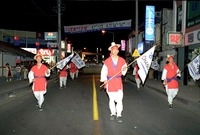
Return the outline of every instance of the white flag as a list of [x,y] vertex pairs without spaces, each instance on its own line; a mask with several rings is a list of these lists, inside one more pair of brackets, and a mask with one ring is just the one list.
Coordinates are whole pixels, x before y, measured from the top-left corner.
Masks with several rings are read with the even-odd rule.
[[78,69],[79,69],[85,66],[85,62],[83,61],[79,55],[80,54],[76,54],[72,59],[71,61],[76,65]]
[[192,77],[195,82],[197,80],[200,79],[199,68],[200,62],[199,64],[200,56],[199,54],[197,57],[188,64],[188,68],[190,76]]
[[138,58],[137,59],[137,63],[139,67],[138,73],[143,83],[144,84],[146,77],[148,73],[149,69],[151,65],[152,60],[155,48],[155,46],[154,46]]
[[58,62],[57,63],[56,65],[58,66],[56,67],[62,70],[71,59],[72,58],[74,54],[73,53],[64,59]]

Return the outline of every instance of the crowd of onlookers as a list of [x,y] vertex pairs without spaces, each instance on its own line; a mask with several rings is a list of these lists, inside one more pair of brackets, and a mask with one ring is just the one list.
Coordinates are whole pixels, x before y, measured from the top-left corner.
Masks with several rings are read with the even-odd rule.
[[7,64],[6,62],[6,66],[4,72],[5,70],[4,76],[6,77],[6,81],[8,82],[14,80],[24,80],[28,79],[28,73],[30,69],[32,66],[32,65],[25,66],[25,65],[16,64],[16,65],[15,67],[11,67],[8,62]]

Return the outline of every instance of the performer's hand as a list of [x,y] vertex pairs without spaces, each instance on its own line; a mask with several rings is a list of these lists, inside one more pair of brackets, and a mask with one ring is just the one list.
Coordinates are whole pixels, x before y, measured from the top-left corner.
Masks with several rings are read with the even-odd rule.
[[50,70],[46,70],[46,74],[49,74],[50,72]]
[[165,79],[163,82],[163,85],[167,85],[167,83]]
[[103,82],[104,86],[104,88],[106,88],[106,84],[109,82],[107,80]]
[[123,71],[127,70],[127,67],[123,67],[122,70]]

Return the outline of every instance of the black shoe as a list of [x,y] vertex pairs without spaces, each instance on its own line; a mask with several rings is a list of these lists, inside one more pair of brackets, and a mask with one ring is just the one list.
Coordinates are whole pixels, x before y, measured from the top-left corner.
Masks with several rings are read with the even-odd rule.
[[122,123],[122,117],[118,117],[116,118],[117,122]]
[[173,109],[173,105],[171,103],[169,106],[169,109]]
[[116,116],[115,115],[111,115],[110,118],[110,120],[114,121],[112,120],[114,120]]
[[39,109],[39,111],[43,111],[42,107],[38,107]]

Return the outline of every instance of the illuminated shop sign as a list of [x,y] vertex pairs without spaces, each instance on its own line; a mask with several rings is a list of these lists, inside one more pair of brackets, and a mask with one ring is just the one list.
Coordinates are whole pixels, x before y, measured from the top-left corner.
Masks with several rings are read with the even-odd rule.
[[190,27],[195,25],[200,24],[200,1],[188,1],[187,4],[187,10],[186,23],[186,27]]
[[170,45],[174,45],[181,46],[182,44],[183,37],[181,32],[168,32],[167,35],[167,44]]
[[155,22],[155,6],[146,6],[146,10],[145,21],[145,40],[150,41],[154,41],[155,39],[155,35],[153,34],[155,34],[154,30]]
[[57,40],[58,35],[57,32],[45,32],[45,40]]
[[193,31],[185,34],[185,45],[189,45],[196,44],[200,43],[200,29]]
[[125,40],[121,40],[121,51],[125,51],[126,49],[126,41]]

